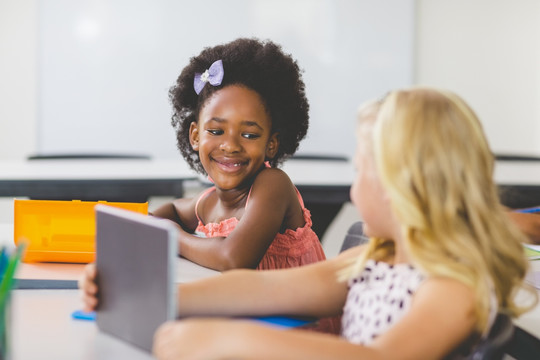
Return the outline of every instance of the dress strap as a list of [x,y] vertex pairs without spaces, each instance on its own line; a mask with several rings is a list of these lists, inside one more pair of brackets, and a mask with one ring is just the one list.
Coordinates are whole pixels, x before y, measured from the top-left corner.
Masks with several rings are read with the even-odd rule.
[[253,185],[252,185],[249,191],[246,201],[245,207],[247,207],[250,197],[252,191]]
[[298,199],[300,203],[302,209],[306,208],[305,207],[303,199],[299,191],[295,185],[294,187],[296,192],[298,196]]
[[216,190],[216,188],[217,187],[213,186],[204,191],[200,196],[196,203],[195,208],[195,213],[197,218],[200,223],[202,223],[198,213],[198,207],[201,200],[206,197],[212,192]]
[[[253,184],[250,188],[250,190],[248,194],[248,196],[246,200],[246,204],[245,206],[247,207],[252,190],[253,186]],[[264,164],[265,168],[271,168],[271,166],[269,162],[270,161],[265,161]]]

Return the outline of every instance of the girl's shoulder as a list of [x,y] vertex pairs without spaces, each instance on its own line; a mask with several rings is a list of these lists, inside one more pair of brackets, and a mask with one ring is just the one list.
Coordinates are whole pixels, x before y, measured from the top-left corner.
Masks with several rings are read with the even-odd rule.
[[257,198],[266,204],[273,204],[277,202],[281,204],[297,204],[300,197],[300,194],[287,174],[280,169],[274,168],[265,168],[257,176],[254,181],[250,192],[249,199],[253,199]]
[[436,313],[437,310],[452,309],[456,313],[464,314],[469,313],[473,314],[474,310],[476,295],[473,288],[456,279],[440,276],[427,276],[414,295],[415,301],[412,303],[420,308],[429,308]]
[[428,297],[433,295],[438,296],[445,293],[447,294],[451,293],[464,299],[469,299],[469,301],[473,302],[475,295],[474,289],[469,285],[466,284],[461,281],[449,277],[441,276],[426,276],[422,288],[418,290],[423,292],[421,295]]
[[289,177],[283,170],[276,168],[266,168],[261,171],[257,175],[253,183],[253,187],[262,188],[279,191],[288,188],[294,188],[294,185]]

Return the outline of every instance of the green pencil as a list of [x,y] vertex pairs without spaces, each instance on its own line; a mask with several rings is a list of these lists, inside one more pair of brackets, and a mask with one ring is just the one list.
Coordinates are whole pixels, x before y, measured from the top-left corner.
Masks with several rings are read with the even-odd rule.
[[[1,359],[4,359],[9,351],[8,348],[9,344],[7,326],[9,325],[7,317],[9,316],[8,311],[8,306],[10,291],[13,285],[15,272],[25,247],[24,243],[18,246],[14,254],[10,257],[6,267],[2,274],[2,279],[0,285],[0,355]],[[5,257],[5,250],[2,252],[2,256]],[[1,260],[5,261],[5,258]]]
[[4,309],[4,303],[11,289],[12,285],[14,281],[14,275],[18,264],[20,260],[25,247],[26,245],[22,244],[17,247],[15,252],[10,258],[2,279],[0,286],[0,309]]

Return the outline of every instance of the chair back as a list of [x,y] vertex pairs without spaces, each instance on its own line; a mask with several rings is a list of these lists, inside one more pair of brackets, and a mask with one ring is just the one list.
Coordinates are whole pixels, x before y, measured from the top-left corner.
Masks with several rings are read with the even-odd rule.
[[507,353],[512,357],[517,360],[531,360],[540,358],[540,340],[536,337],[519,327],[514,325],[514,333],[512,338],[508,345],[507,349]]
[[363,221],[359,221],[352,224],[349,228],[341,247],[340,252],[342,252],[352,247],[360,245],[368,242],[370,238],[363,234]]
[[477,345],[472,353],[466,358],[469,360],[501,360],[506,353],[514,334],[514,326],[511,318],[507,315],[499,312],[489,332],[488,336]]
[[540,340],[536,337],[519,327],[513,324],[511,318],[507,315],[499,313],[493,326],[487,338],[478,345],[473,353],[466,359],[473,360],[497,360],[504,359],[527,360],[534,360],[540,358]]

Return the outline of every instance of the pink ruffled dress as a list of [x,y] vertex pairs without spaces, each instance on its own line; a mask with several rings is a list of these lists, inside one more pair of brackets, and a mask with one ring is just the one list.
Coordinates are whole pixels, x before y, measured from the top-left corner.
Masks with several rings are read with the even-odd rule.
[[[287,229],[284,234],[278,233],[258,265],[257,270],[264,270],[296,267],[320,261],[325,259],[325,255],[319,240],[312,228],[311,214],[304,206],[303,200],[298,190],[296,190],[302,209],[304,217],[305,225],[301,228],[295,230]],[[198,206],[200,201],[214,191],[216,187],[211,187],[202,194],[197,201],[195,211],[199,222],[195,233],[208,237],[227,237],[235,228],[239,221],[236,217],[226,219],[218,223],[213,223],[203,224],[198,214]],[[249,194],[245,205],[249,202]]]

